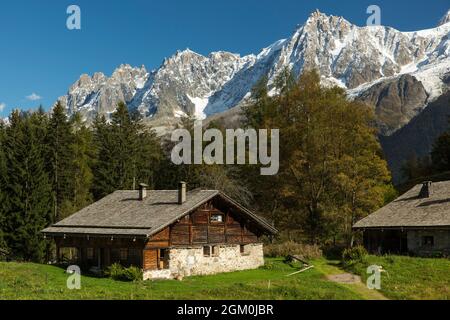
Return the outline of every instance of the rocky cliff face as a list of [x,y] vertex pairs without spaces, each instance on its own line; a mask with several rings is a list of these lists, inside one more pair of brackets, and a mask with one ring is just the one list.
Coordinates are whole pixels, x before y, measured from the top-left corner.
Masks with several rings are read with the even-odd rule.
[[405,162],[413,157],[419,158],[428,156],[436,139],[449,128],[450,110],[450,92],[447,92],[427,106],[427,108],[402,128],[390,136],[381,136],[380,138],[383,149],[395,182],[400,182],[403,178],[401,173],[401,169]]
[[428,95],[422,83],[412,76],[407,74],[394,79],[391,79],[377,83],[359,95],[358,99],[374,107],[381,135],[390,135],[405,125],[425,107],[428,99]]
[[132,101],[138,90],[142,88],[149,77],[149,74],[143,66],[140,68],[133,68],[128,65],[122,65],[116,69],[111,77],[107,77],[102,73],[96,73],[91,77],[87,75],[82,75],[79,80],[72,85],[67,94],[58,100],[66,107],[69,117],[78,111],[84,119],[89,122],[93,121],[97,114],[109,116],[116,109],[118,102],[122,101],[128,103]]
[[129,106],[134,109],[138,109],[141,114],[146,117],[162,116],[169,117],[195,116],[199,118],[205,118],[204,110],[208,103],[209,98],[216,92],[221,90],[224,84],[231,80],[239,70],[243,68],[251,58],[249,57],[242,58],[238,55],[225,52],[217,52],[210,54],[207,58],[190,50],[185,50],[164,61],[163,65],[147,82],[142,90],[139,91]]
[[[450,71],[449,54],[449,40],[450,24],[446,15],[437,28],[414,32],[403,32],[387,27],[359,27],[340,17],[324,15],[316,10],[303,25],[299,26],[288,39],[277,41],[256,55],[241,56],[226,52],[215,52],[205,57],[190,50],[179,52],[164,61],[160,68],[148,73],[144,67],[134,68],[127,65],[120,66],[110,78],[99,72],[91,77],[84,75],[70,88],[68,94],[60,99],[67,107],[68,113],[80,112],[89,122],[96,113],[107,114],[112,112],[119,100],[125,101],[131,109],[138,110],[150,124],[163,118],[168,121],[187,116],[202,118],[226,111],[240,104],[250,96],[251,89],[262,76],[268,75],[270,90],[277,75],[285,68],[289,68],[298,76],[303,70],[315,68],[320,72],[324,84],[338,85],[348,90],[350,95],[359,96],[363,100],[375,104],[381,128],[385,134],[390,134],[405,124],[425,107],[427,98],[430,102],[443,93],[442,75]],[[407,74],[411,77],[402,77]]]

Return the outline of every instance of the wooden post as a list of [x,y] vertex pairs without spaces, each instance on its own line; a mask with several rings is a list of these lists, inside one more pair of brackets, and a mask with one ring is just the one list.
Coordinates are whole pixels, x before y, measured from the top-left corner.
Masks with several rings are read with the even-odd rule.
[[105,253],[104,251],[105,257],[105,267],[109,267],[111,263],[110,259],[110,255],[111,249],[109,248],[105,248]]
[[57,264],[60,264],[61,261],[60,256],[60,247],[57,243],[56,245],[56,258]]
[[189,215],[189,242],[192,246],[193,242],[193,224],[191,215]]
[[101,268],[101,249],[99,248],[97,248],[97,264],[98,268]]
[[77,263],[79,266],[82,265],[83,259],[83,251],[84,251],[81,247],[77,247]]
[[227,243],[228,243],[227,236],[227,232],[228,218],[228,214],[230,213],[226,212],[224,215],[224,242]]

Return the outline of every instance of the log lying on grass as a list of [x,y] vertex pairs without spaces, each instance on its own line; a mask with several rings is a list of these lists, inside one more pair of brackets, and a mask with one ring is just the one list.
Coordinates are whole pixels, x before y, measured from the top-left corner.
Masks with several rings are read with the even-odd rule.
[[301,273],[308,270],[312,268],[314,268],[314,266],[310,264],[307,260],[302,257],[298,255],[288,255],[285,260],[285,261],[289,262],[298,261],[302,263],[303,264],[303,268],[300,270],[293,273],[287,275],[288,277],[296,274]]
[[306,267],[300,270],[293,273],[287,275],[287,277],[297,274],[301,273],[308,270],[312,268],[314,268],[314,266],[312,265],[307,267]]

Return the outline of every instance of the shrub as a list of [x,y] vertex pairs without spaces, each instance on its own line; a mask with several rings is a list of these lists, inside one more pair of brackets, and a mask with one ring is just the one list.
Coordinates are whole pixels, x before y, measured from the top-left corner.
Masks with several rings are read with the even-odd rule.
[[279,257],[291,255],[297,255],[301,256],[306,259],[314,259],[322,257],[322,251],[318,246],[314,245],[302,244],[290,241],[279,244],[269,244],[264,247],[264,252],[265,256],[270,257]]
[[131,266],[131,267],[124,269],[124,278],[128,281],[134,281],[132,282],[142,281],[143,277],[143,273],[141,269],[137,267]]
[[142,270],[136,267],[132,266],[128,268],[124,268],[121,264],[115,263],[109,267],[108,268],[105,273],[107,276],[115,280],[124,281],[141,281],[143,278],[143,274]]
[[105,272],[106,275],[111,278],[115,280],[122,280],[124,270],[123,266],[117,263],[115,263],[110,266],[110,268],[109,266]]
[[355,246],[357,247],[348,248],[343,251],[342,256],[342,261],[346,264],[352,264],[360,262],[364,262],[368,254],[367,250],[362,246]]

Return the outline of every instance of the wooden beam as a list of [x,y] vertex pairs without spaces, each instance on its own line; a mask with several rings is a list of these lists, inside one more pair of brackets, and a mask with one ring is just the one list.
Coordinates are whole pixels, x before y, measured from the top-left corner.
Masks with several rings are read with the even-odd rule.
[[310,266],[309,266],[303,269],[293,273],[287,275],[287,277],[297,274],[301,273],[308,270],[312,268],[314,268],[314,266],[312,265]]
[[60,256],[60,248],[59,244],[56,244],[56,256],[57,264],[60,264],[61,261]]

